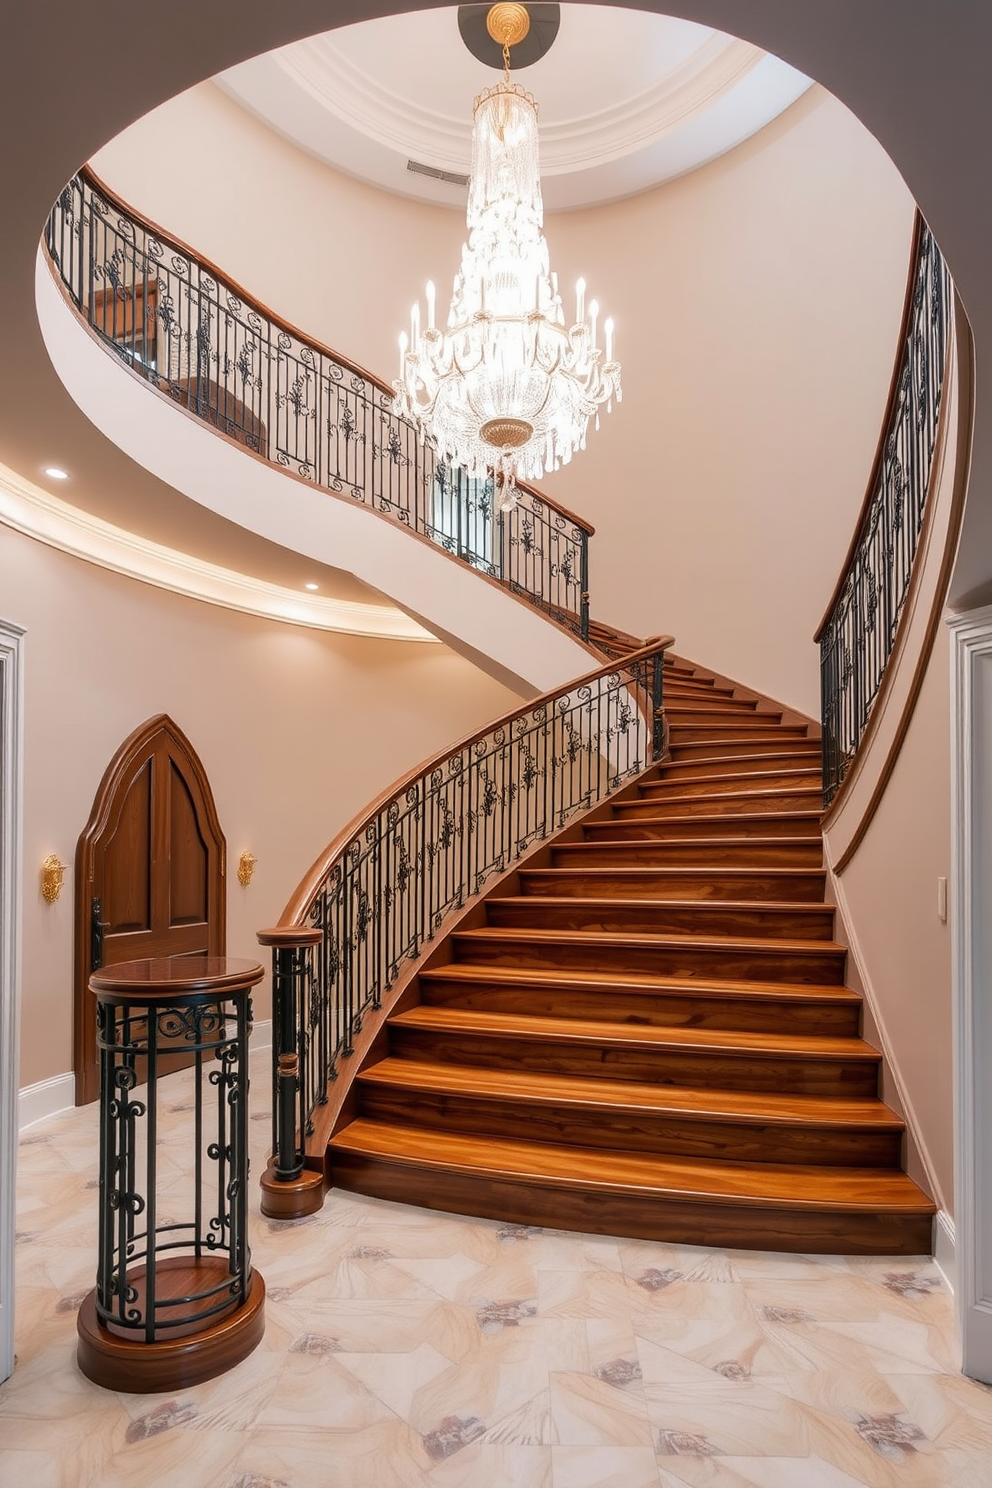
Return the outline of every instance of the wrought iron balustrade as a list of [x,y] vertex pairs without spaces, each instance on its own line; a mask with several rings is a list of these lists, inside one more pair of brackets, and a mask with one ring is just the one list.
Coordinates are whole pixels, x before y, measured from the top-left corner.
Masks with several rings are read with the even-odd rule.
[[411,424],[392,413],[393,393],[384,383],[304,336],[272,314],[188,248],[139,217],[84,170],[67,184],[52,210],[44,237],[50,260],[80,315],[125,364],[175,401],[270,462],[332,492],[348,496],[413,529],[587,639],[590,526],[531,487],[521,486],[519,503],[511,512],[501,512],[492,480],[470,480],[461,469],[443,465]]
[[913,571],[914,560],[925,517],[939,423],[946,362],[952,286],[943,258],[926,224],[918,216],[913,258],[897,363],[881,439],[858,526],[828,612],[815,637],[820,649],[824,798],[829,805],[845,777],[865,731],[894,646]]
[[261,942],[274,947],[273,1008],[273,1167],[276,1180],[288,1182],[301,1175],[320,1106],[368,1013],[379,1009],[404,968],[418,959],[450,919],[533,848],[650,767],[665,747],[662,707],[664,653],[673,640],[668,636],[546,695],[466,739],[396,785],[332,844],[300,885],[276,930],[259,933]]

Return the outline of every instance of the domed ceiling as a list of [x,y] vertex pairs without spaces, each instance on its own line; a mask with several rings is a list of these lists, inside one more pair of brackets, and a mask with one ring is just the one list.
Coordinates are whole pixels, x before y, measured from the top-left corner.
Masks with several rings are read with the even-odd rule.
[[[611,7],[561,5],[559,33],[546,55],[512,75],[537,97],[540,109],[542,181],[546,208],[564,210],[605,203],[667,181],[723,154],[771,121],[809,88],[811,80],[753,45],[702,26],[668,17]],[[253,59],[216,78],[227,93],[276,130],[333,167],[395,193],[463,209],[471,155],[472,104],[476,95],[496,82],[496,74],[469,52],[459,31],[457,7],[391,17],[334,30]],[[559,7],[533,5],[534,19]]]

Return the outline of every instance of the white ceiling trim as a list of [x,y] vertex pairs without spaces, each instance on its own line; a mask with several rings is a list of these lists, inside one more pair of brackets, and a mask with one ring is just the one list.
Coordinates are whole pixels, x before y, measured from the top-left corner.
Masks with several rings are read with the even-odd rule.
[[267,619],[329,631],[393,640],[432,642],[438,639],[399,609],[305,595],[204,561],[137,536],[52,496],[7,466],[0,463],[0,523],[74,557],[182,596]]
[[[367,23],[371,33],[359,46],[361,26],[316,36],[250,60],[214,79],[235,101],[297,145],[336,169],[398,194],[461,208],[465,189],[407,172],[408,159],[461,176],[471,170],[471,97],[481,83],[496,82],[497,72],[475,73],[452,22],[438,30],[443,11],[424,19],[423,52],[410,52],[409,29],[393,33],[386,21]],[[625,91],[613,68],[591,93],[574,80],[575,56],[550,53],[537,64],[533,85],[525,71],[518,80],[537,94],[541,115],[541,168],[546,208],[551,212],[601,204],[654,187],[720,156],[761,129],[808,89],[811,80],[746,41],[701,27],[667,64],[663,53],[677,23],[666,17],[658,35],[658,61],[641,66],[634,92]],[[653,32],[645,15],[614,9],[605,22],[594,7],[571,7],[582,11],[584,50],[594,49],[608,21],[612,46],[653,58]],[[450,79],[450,86],[435,86],[438,79]]]
[[[717,32],[708,38],[692,55],[652,86],[593,113],[541,125],[541,168],[543,177],[592,167],[662,137],[703,111],[741,80],[765,55],[759,48]],[[467,174],[471,164],[472,119],[451,116],[395,94],[342,53],[331,37],[320,37],[271,54],[271,63],[333,116],[381,145],[440,168]],[[225,87],[233,81],[228,74],[220,80]]]

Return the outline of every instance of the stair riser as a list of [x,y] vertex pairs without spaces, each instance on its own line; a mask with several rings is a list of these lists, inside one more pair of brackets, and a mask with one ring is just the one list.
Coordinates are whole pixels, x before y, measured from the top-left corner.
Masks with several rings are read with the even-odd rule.
[[479,1136],[499,1132],[502,1137],[578,1147],[716,1160],[872,1167],[894,1166],[899,1160],[901,1134],[862,1130],[846,1131],[834,1127],[806,1128],[717,1120],[703,1120],[698,1117],[596,1107],[582,1108],[523,1100],[510,1101],[467,1095],[394,1089],[373,1080],[360,1081],[361,1114],[370,1119]]
[[773,873],[721,874],[717,872],[697,875],[673,873],[663,875],[625,871],[610,872],[591,870],[580,874],[547,872],[538,874],[524,872],[519,877],[523,896],[613,897],[657,901],[690,899],[703,902],[771,900],[781,902],[821,903],[824,895],[824,874],[815,872],[777,877]]
[[721,813],[711,817],[695,814],[672,816],[651,816],[646,820],[628,817],[590,824],[585,827],[585,837],[588,842],[654,840],[696,838],[720,839],[742,837],[808,837],[817,832],[819,817],[792,813],[779,816],[743,812],[738,814]]
[[834,1057],[798,1059],[780,1055],[760,1059],[737,1050],[699,1051],[631,1046],[594,1045],[586,1043],[515,1038],[511,1035],[433,1031],[393,1025],[390,1031],[390,1053],[393,1057],[488,1070],[514,1070],[693,1088],[871,1099],[877,1095],[877,1063],[873,1060],[850,1060]]
[[688,744],[708,741],[721,742],[735,738],[748,739],[752,733],[763,735],[772,734],[783,741],[806,737],[805,727],[801,725],[785,725],[769,719],[767,715],[749,715],[722,720],[712,719],[707,722],[694,723],[680,719],[670,720],[671,744]]
[[716,700],[711,704],[689,702],[666,697],[663,704],[666,715],[672,727],[705,726],[712,724],[727,724],[740,722],[745,727],[759,726],[765,729],[778,728],[781,716],[773,714],[757,714],[752,704]]
[[822,846],[819,840],[792,841],[784,837],[772,841],[742,838],[735,841],[686,840],[667,844],[662,838],[648,839],[642,831],[636,836],[627,835],[614,842],[602,841],[572,853],[566,846],[553,851],[553,859],[557,866],[607,867],[621,865],[744,867],[776,866],[820,868],[822,864]]
[[456,961],[477,964],[614,973],[617,977],[629,973],[671,977],[693,977],[726,980],[784,980],[799,984],[842,985],[845,956],[844,951],[776,950],[772,946],[750,949],[715,946],[700,948],[677,946],[600,945],[564,940],[538,944],[513,943],[498,936],[467,939],[457,936],[452,938]]
[[[560,1184],[504,1179],[341,1152],[331,1147],[331,1182],[342,1189],[447,1212],[493,1217],[502,1221],[653,1240],[663,1238],[677,1244],[751,1248],[800,1253],[904,1255],[930,1254],[932,1234],[932,1216],[883,1213],[855,1214],[810,1209],[795,1211],[638,1195],[627,1196],[566,1188]],[[654,1271],[645,1270],[645,1298],[652,1296]]]
[[614,806],[614,819],[618,821],[635,821],[645,817],[662,818],[692,816],[754,815],[768,812],[809,811],[817,812],[822,809],[822,792],[819,787],[776,790],[755,786],[753,792],[686,794],[674,790],[646,799]]
[[698,778],[671,775],[666,768],[660,781],[642,785],[639,789],[639,797],[645,801],[663,801],[672,795],[710,797],[751,791],[794,790],[814,790],[822,795],[822,778],[819,770],[799,769],[756,772],[734,772],[725,779],[708,777]]
[[711,759],[722,759],[729,755],[756,755],[777,754],[788,751],[817,760],[822,760],[822,751],[820,741],[791,738],[784,739],[775,733],[762,738],[750,737],[739,739],[728,738],[704,740],[689,742],[673,739],[671,743],[671,761],[676,764]]
[[490,901],[487,906],[487,921],[491,926],[602,931],[610,933],[673,934],[758,938],[831,940],[833,932],[833,911],[830,907],[750,909],[694,904],[677,908],[662,901],[638,903],[601,903],[594,905],[551,903],[537,895],[506,901]]
[[666,784],[678,781],[691,782],[702,776],[724,773],[747,776],[775,771],[801,770],[812,775],[818,782],[823,778],[820,754],[771,751],[753,758],[747,757],[746,749],[742,750],[736,759],[732,754],[709,757],[666,760],[661,767],[661,780]]
[[421,998],[426,1005],[455,1007],[468,1011],[571,1018],[637,1026],[673,1027],[709,1030],[814,1035],[829,1037],[858,1037],[861,1009],[855,1005],[804,1004],[784,1000],[710,997],[675,994],[543,987],[540,983],[507,986],[479,981],[473,984],[433,982],[428,973],[421,978]]

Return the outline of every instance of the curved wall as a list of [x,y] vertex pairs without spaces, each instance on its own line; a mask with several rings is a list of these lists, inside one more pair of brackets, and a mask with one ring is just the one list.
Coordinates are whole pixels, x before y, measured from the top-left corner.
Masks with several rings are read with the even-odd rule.
[[[913,204],[898,174],[880,147],[844,107],[816,87],[774,124],[718,162],[669,185],[606,208],[547,218],[552,260],[564,286],[582,273],[616,323],[626,397],[571,466],[545,483],[549,492],[597,524],[592,556],[593,613],[637,634],[673,631],[681,651],[810,713],[818,711],[816,652],[810,640],[845,553],[870,467],[891,371],[908,263]],[[284,317],[381,376],[392,377],[397,334],[428,277],[443,285],[455,269],[464,226],[460,213],[393,198],[332,171],[273,134],[208,83],[156,109],[97,154],[93,167],[126,200],[205,254]]]
[[[442,645],[350,637],[269,621],[178,596],[69,557],[0,525],[0,615],[25,627],[24,858],[20,1087],[60,1076],[71,1068],[73,901],[72,870],[57,903],[47,906],[40,893],[40,864],[52,851],[70,865],[105,767],[124,737],[153,714],[167,711],[187,734],[207,770],[228,844],[228,953],[262,959],[254,932],[276,921],[298,880],[317,854],[358,811],[413,764],[516,705],[517,697]],[[233,871],[244,847],[259,859],[252,884],[242,890]],[[256,1016],[269,1017],[267,990],[256,999]]]

